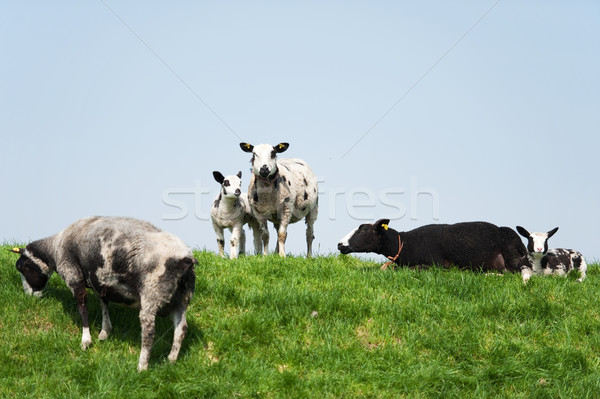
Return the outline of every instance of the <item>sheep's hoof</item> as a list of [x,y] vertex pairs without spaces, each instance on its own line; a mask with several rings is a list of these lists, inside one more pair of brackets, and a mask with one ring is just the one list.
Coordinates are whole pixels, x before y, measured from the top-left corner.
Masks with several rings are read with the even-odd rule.
[[103,330],[99,333],[98,338],[100,340],[106,340],[108,338],[109,334],[107,331]]

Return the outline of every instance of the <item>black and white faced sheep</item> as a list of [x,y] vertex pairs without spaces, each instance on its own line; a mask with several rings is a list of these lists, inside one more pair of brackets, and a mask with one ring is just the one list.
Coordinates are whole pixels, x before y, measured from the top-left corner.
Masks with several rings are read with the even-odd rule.
[[269,236],[267,220],[272,222],[278,234],[278,238],[276,250],[280,256],[285,257],[285,245],[288,225],[305,219],[306,227],[307,257],[312,255],[312,244],[314,237],[314,225],[318,212],[318,184],[317,179],[309,166],[302,159],[277,159],[277,154],[282,153],[288,149],[289,143],[281,143],[277,145],[262,144],[254,146],[248,143],[240,143],[241,150],[253,154],[251,161],[253,172],[248,189],[250,206],[260,226],[263,244],[263,254],[267,256],[268,250]]
[[579,270],[580,274],[579,282],[581,282],[586,278],[587,265],[583,256],[580,252],[571,249],[559,248],[548,250],[548,239],[558,231],[557,227],[545,233],[539,232],[535,232],[531,233],[521,226],[515,227],[519,233],[528,240],[527,248],[530,263],[530,267],[527,271],[527,277],[523,279],[525,282],[533,275],[547,275],[552,274],[561,275],[565,275],[572,270]]
[[21,255],[15,266],[21,274],[23,286],[26,293],[40,296],[53,272],[57,272],[72,292],[83,324],[81,346],[85,351],[91,343],[91,339],[86,301],[87,288],[91,288],[99,298],[102,311],[102,328],[97,339],[103,340],[107,338],[112,329],[108,308],[109,301],[139,308],[139,315],[141,326],[141,352],[137,370],[147,369],[155,332],[155,316],[171,316],[175,327],[172,347],[168,357],[171,362],[176,362],[187,328],[185,314],[195,288],[195,275],[194,266],[197,262],[188,247],[175,235],[160,230],[149,223],[130,218],[110,217],[92,217],[79,220],[53,236],[32,242],[24,248],[15,248],[11,251]]
[[399,232],[389,227],[389,219],[382,219],[372,224],[363,224],[346,235],[338,244],[339,251],[344,254],[356,252],[373,252],[386,256],[398,265],[413,267],[427,267],[435,265],[445,267],[455,266],[468,269],[481,271],[518,272],[527,266],[527,251],[515,231],[507,227],[499,227],[487,222],[469,222],[453,224],[435,224],[423,226],[406,232]]
[[250,208],[247,194],[241,191],[241,182],[242,173],[241,171],[236,175],[223,176],[220,172],[214,170],[213,175],[215,179],[221,186],[221,190],[213,202],[211,210],[211,218],[213,227],[217,237],[217,242],[219,250],[219,254],[224,258],[224,229],[229,229],[231,232],[230,247],[230,258],[236,258],[239,254],[245,254],[245,244],[246,238],[243,226],[247,223],[253,231],[254,237],[254,244],[257,255],[261,252],[262,246],[258,223],[254,217]]

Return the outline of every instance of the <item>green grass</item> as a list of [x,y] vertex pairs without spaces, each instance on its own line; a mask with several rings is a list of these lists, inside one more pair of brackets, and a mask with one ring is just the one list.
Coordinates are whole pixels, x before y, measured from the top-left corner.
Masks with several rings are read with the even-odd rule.
[[194,251],[199,261],[195,296],[187,314],[189,329],[178,362],[171,366],[167,359],[173,333],[170,320],[160,318],[149,371],[140,373],[135,372],[140,349],[140,329],[136,310],[110,305],[114,331],[108,340],[100,343],[96,338],[101,326],[100,308],[93,294],[89,300],[93,346],[85,352],[80,349],[81,324],[71,293],[55,274],[42,298],[25,297],[14,264],[18,256],[10,253],[3,246],[0,255],[0,398],[48,397],[138,398],[349,398],[437,398],[441,397],[572,398],[596,397],[600,396],[600,318],[599,314],[600,268],[593,264],[583,285],[574,281],[576,276],[565,278],[534,277],[524,288],[519,275],[492,276],[455,270],[379,271],[379,264],[344,256],[326,256],[314,258],[245,257],[232,261],[222,259],[210,252]]

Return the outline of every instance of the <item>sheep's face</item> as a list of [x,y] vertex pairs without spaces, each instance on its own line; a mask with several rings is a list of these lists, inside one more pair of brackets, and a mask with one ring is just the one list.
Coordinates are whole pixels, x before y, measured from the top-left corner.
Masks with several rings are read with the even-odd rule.
[[242,182],[241,180],[242,174],[241,170],[237,175],[233,175],[223,176],[220,172],[216,171],[212,173],[215,179],[215,180],[221,184],[221,192],[223,197],[228,198],[238,198],[241,194],[241,186]]
[[41,296],[44,289],[52,273],[51,269],[43,262],[39,259],[35,258],[31,259],[27,250],[22,249],[18,252],[14,250],[13,251],[21,254],[21,257],[17,260],[16,265],[17,270],[20,272],[24,292],[29,295]]
[[275,146],[267,144],[261,144],[256,146],[246,143],[241,143],[240,145],[243,151],[250,152],[254,155],[251,160],[253,173],[257,176],[265,179],[273,177],[278,172],[277,163],[277,154],[286,151],[289,146],[289,143],[281,143]]
[[536,256],[534,255],[542,256],[548,252],[548,239],[554,235],[558,229],[558,227],[547,232],[548,233],[537,232],[529,233],[527,230],[520,226],[517,226],[517,231],[523,236],[528,239],[527,249],[530,254]]
[[364,253],[367,252],[373,252],[378,253],[385,239],[385,235],[388,230],[389,219],[382,219],[373,224],[363,224],[353,230],[338,242],[338,250],[343,254],[358,252]]

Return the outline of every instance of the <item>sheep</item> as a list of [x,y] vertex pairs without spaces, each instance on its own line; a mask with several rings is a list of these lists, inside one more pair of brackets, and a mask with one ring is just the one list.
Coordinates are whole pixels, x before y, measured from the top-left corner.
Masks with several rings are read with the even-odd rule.
[[31,242],[23,248],[14,248],[10,251],[20,254],[15,266],[20,273],[25,294],[40,296],[52,274],[56,272],[63,279],[75,298],[83,327],[81,347],[85,351],[92,343],[86,302],[87,288],[91,288],[99,298],[102,312],[102,328],[98,336],[98,340],[106,340],[112,329],[108,308],[109,301],[138,308],[141,327],[141,351],[138,364],[138,372],[147,369],[154,338],[156,316],[171,316],[174,324],[174,338],[168,358],[171,362],[176,362],[187,328],[185,314],[195,288],[195,273],[194,266],[197,262],[189,248],[175,235],[160,230],[147,222],[125,217],[103,217],[97,216],[79,220],[53,236]]
[[251,161],[253,172],[248,189],[250,206],[259,224],[263,245],[263,256],[268,254],[269,233],[267,224],[267,220],[272,222],[278,234],[276,250],[281,257],[285,257],[285,245],[288,225],[305,219],[306,227],[307,257],[312,257],[312,243],[314,239],[314,225],[318,212],[318,182],[310,167],[301,159],[277,159],[277,154],[282,153],[288,149],[289,143],[281,143],[277,145],[262,144],[254,146],[248,143],[240,143],[241,150],[253,154]]
[[519,233],[528,240],[527,248],[530,266],[527,271],[527,281],[533,274],[538,275],[547,275],[552,274],[561,275],[565,275],[572,270],[579,270],[580,274],[579,282],[581,282],[586,278],[587,265],[583,256],[580,252],[570,249],[559,248],[555,249],[548,249],[548,239],[558,231],[557,227],[545,233],[539,232],[529,233],[524,227],[518,226],[516,228]]
[[338,242],[338,249],[343,254],[358,252],[374,252],[386,256],[390,261],[383,265],[382,269],[393,263],[414,268],[421,268],[436,265],[444,267],[454,266],[474,270],[501,272],[518,272],[527,266],[527,251],[515,231],[507,227],[501,227],[485,222],[468,222],[453,224],[435,224],[427,225],[405,232],[399,232],[389,227],[389,219],[381,219],[372,224],[363,224],[349,233]]
[[229,229],[232,233],[230,241],[230,259],[237,258],[238,254],[245,254],[245,233],[243,228],[244,224],[248,224],[254,232],[254,244],[256,253],[260,253],[262,246],[258,224],[252,213],[249,205],[247,193],[241,193],[241,181],[242,173],[241,171],[236,175],[223,176],[220,172],[214,170],[213,175],[214,179],[221,185],[221,189],[214,201],[211,210],[211,218],[213,227],[217,237],[217,242],[220,256],[224,257],[224,228]]

